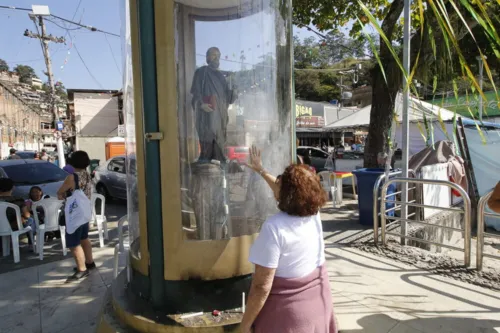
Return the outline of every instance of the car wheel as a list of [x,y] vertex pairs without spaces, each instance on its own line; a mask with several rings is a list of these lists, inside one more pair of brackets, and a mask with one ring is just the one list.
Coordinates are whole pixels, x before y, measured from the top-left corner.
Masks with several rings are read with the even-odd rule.
[[106,187],[106,186],[101,183],[99,183],[98,185],[97,183],[96,189],[97,193],[104,196],[107,200],[108,199],[110,198],[109,193]]

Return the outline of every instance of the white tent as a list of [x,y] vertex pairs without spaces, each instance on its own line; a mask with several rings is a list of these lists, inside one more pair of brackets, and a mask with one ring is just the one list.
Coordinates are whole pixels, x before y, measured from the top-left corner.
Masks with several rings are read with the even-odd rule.
[[[409,152],[410,156],[420,151],[426,147],[424,121],[424,115],[427,120],[430,131],[434,141],[449,139],[453,139],[453,120],[455,113],[440,107],[414,98],[410,98],[409,112],[410,126],[409,142],[410,142]],[[342,131],[351,130],[359,128],[369,128],[371,105],[363,108],[353,114],[325,126],[325,130],[330,131]],[[395,141],[400,148],[402,145],[402,129],[401,125],[402,115],[402,95],[398,93],[395,107],[397,123]],[[440,125],[439,118],[444,122],[445,129]]]

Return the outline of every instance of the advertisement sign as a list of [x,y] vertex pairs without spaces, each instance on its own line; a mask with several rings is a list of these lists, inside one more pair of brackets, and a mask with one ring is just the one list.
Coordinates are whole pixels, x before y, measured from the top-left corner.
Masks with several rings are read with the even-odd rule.
[[295,102],[296,116],[297,118],[303,116],[317,116],[324,117],[324,105],[323,103],[315,102],[304,101],[300,100],[296,100]]
[[117,132],[117,136],[121,137],[125,137],[125,125],[118,125]]
[[324,126],[325,124],[324,117],[318,116],[302,116],[296,118],[296,127],[303,127],[320,128]]

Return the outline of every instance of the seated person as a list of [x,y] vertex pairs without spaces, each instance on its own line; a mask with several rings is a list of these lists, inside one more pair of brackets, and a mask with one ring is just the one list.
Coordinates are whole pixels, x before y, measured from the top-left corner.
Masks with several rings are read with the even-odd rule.
[[316,170],[314,166],[312,166],[312,162],[310,156],[307,155],[303,157],[303,162],[302,164],[308,165],[310,170],[314,172],[315,174],[316,172]]
[[[9,178],[0,178],[0,202],[5,202],[17,205],[20,208],[23,227],[31,226],[35,233],[35,224],[32,218],[28,207],[25,203],[24,199],[11,195],[14,188],[14,182]],[[8,207],[6,214],[9,222],[13,231],[17,231],[18,229],[16,214],[14,209]]]
[[[30,188],[29,197],[25,202],[31,213],[31,217],[35,213],[32,209],[32,205],[44,199],[50,198],[50,196],[43,193],[43,190],[38,186],[34,186]],[[44,225],[45,216],[45,212],[42,207],[37,207],[36,211],[38,218],[39,223]],[[47,232],[45,235],[48,242],[55,238],[60,238],[60,234],[59,230],[54,232]]]

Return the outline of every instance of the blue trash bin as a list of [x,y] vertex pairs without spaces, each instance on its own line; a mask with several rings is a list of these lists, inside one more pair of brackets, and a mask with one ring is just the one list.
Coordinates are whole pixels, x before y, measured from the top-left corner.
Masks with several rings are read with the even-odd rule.
[[[361,224],[373,226],[373,188],[379,176],[385,173],[385,169],[368,168],[363,169],[359,169],[352,172],[356,177],[358,190],[359,219]],[[396,184],[392,184],[388,187],[387,194],[391,194],[396,192]],[[386,209],[393,208],[395,204],[393,203],[386,203]],[[390,216],[394,216],[394,209],[387,214]],[[388,197],[389,200],[395,200],[394,196]]]

